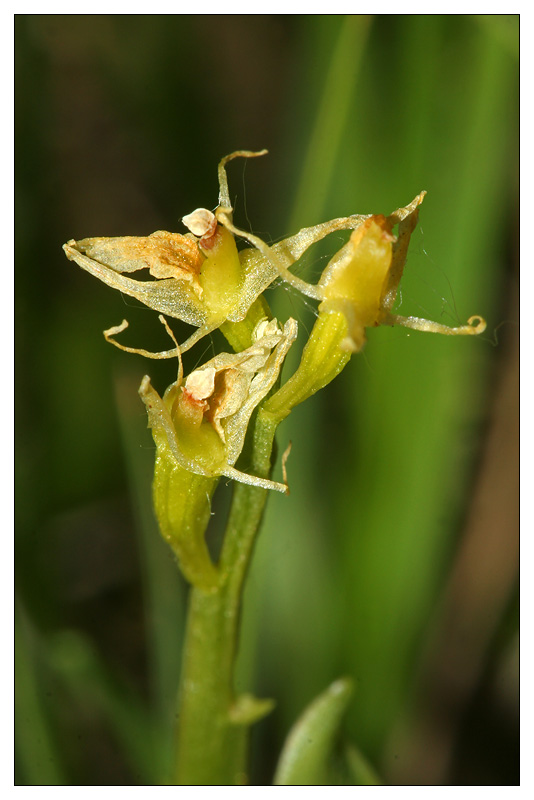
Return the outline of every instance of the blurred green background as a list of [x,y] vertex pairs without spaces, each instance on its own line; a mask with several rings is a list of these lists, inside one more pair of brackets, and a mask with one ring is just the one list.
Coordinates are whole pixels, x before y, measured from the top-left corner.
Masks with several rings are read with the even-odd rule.
[[[269,784],[278,752],[292,722],[307,703],[342,673],[358,681],[345,730],[389,784],[518,784],[517,495],[518,16],[164,15],[17,15],[16,20],[16,678],[16,781],[20,784],[144,784],[156,782],[169,754],[187,592],[151,516],[150,484],[154,450],[136,387],[147,370],[161,392],[175,377],[176,363],[148,362],[107,346],[100,331],[129,318],[129,342],[148,349],[168,346],[155,314],[99,283],[64,258],[60,244],[72,238],[180,230],[183,213],[217,203],[216,165],[221,156],[236,149],[270,149],[268,157],[228,167],[237,223],[270,241],[331,217],[357,213],[388,213],[428,190],[411,247],[398,311],[457,324],[478,313],[489,321],[483,337],[448,338],[386,328],[371,330],[367,347],[331,386],[293,413],[278,431],[281,449],[291,440],[290,497],[272,496],[248,581],[238,687],[276,698],[276,710],[253,730],[251,783]],[[279,286],[266,294],[278,316],[299,319],[301,344],[314,319],[309,301]],[[221,344],[216,337],[187,354],[190,368]],[[327,253],[318,249],[307,262],[307,276],[317,281]],[[217,492],[213,536],[223,521],[229,487]],[[181,340],[190,332],[176,323]]]

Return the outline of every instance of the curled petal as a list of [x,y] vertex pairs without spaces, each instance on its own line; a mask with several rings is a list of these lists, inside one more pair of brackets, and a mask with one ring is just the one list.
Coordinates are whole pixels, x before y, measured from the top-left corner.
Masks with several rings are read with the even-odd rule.
[[444,335],[478,335],[484,332],[487,326],[486,321],[481,317],[477,315],[470,317],[465,325],[453,327],[432,321],[411,316],[407,317],[392,314],[388,314],[384,320],[384,324],[398,325],[419,331],[437,333]]

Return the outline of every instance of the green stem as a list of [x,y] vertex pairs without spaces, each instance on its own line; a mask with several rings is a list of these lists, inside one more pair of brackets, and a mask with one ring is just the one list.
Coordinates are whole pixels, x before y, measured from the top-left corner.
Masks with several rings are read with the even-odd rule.
[[[246,783],[246,758],[248,727],[272,708],[270,701],[259,701],[247,696],[235,698],[233,683],[243,587],[267,498],[267,490],[236,483],[218,568],[219,582],[210,590],[197,585],[191,589],[187,628],[181,679],[175,783],[179,785],[235,785]],[[339,348],[347,332],[347,321],[341,313],[320,314],[302,356],[300,367],[293,377],[258,409],[252,431],[247,472],[266,479],[270,476],[272,446],[277,425],[294,407],[334,378],[348,361],[350,355]]]
[[261,412],[277,424],[289,414],[292,409],[332,381],[342,370],[350,359],[351,353],[343,349],[342,345],[347,336],[348,331],[347,320],[343,313],[320,312],[302,354],[300,365],[292,377],[274,394],[263,403]]
[[[267,490],[236,483],[219,565],[221,581],[216,589],[208,591],[193,587],[191,591],[180,690],[176,770],[173,782],[178,785],[238,785],[247,782],[245,769],[248,727],[272,708],[269,701],[259,701],[247,696],[235,698],[233,683],[233,674],[238,642],[240,611],[244,582],[267,498]],[[276,425],[270,418],[258,414],[254,428],[251,458],[251,471],[261,477],[269,477],[271,466],[271,453]]]
[[[259,701],[249,696],[235,697],[233,681],[238,642],[241,602],[245,579],[267,499],[267,490],[236,483],[217,571],[219,580],[211,588],[196,584],[191,590],[179,699],[178,746],[174,783],[181,785],[238,785],[246,782],[246,758],[248,727],[271,709],[271,701]],[[299,403],[331,381],[346,364],[350,356],[339,347],[347,333],[347,322],[343,314],[324,313],[319,315],[295,375],[258,409],[248,442],[248,449],[241,458],[250,462],[243,466],[248,473],[267,479],[271,471],[271,455],[277,424]],[[237,333],[232,327],[224,334],[237,342],[249,335],[254,320],[247,318]]]
[[245,746],[244,729],[231,721],[231,711],[233,700],[232,674],[237,627],[235,596],[225,588],[209,594],[197,588],[191,588],[181,683],[178,728],[178,750],[174,783],[178,785],[233,785],[244,783],[244,766]]

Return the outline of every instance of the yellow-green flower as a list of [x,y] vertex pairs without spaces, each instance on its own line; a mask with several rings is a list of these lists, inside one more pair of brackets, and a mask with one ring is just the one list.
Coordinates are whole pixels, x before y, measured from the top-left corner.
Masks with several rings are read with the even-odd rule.
[[[157,231],[147,236],[96,237],[70,241],[62,246],[68,258],[103,282],[166,316],[180,320],[198,328],[179,348],[183,353],[205,335],[227,323],[242,322],[265,289],[278,277],[282,277],[309,246],[332,231],[355,228],[364,217],[358,215],[334,220],[312,228],[305,229],[270,248],[259,239],[234,227],[226,173],[226,163],[237,157],[255,157],[266,152],[237,151],[222,159],[219,165],[219,204],[214,213],[202,207],[182,217],[189,233],[185,234]],[[242,236],[255,246],[238,252],[234,235]],[[146,269],[154,280],[136,280],[130,274]],[[175,349],[151,356],[165,358],[178,355]],[[127,323],[110,329],[110,335],[124,330]],[[130,349],[109,338],[116,346]]]
[[[320,301],[319,313],[342,313],[347,321],[347,335],[340,346],[348,352],[359,352],[365,343],[365,328],[382,324],[399,324],[413,329],[450,335],[474,335],[484,332],[486,322],[479,316],[472,316],[464,326],[452,327],[415,317],[404,317],[391,313],[405,265],[410,238],[417,223],[419,208],[426,193],[422,191],[408,206],[398,209],[387,217],[380,215],[357,215],[336,219],[305,229],[280,243],[271,247],[257,237],[235,228],[222,214],[221,218],[230,230],[248,239],[256,248],[263,261],[271,263],[281,278],[309,297]],[[317,285],[308,283],[291,272],[289,268],[309,246],[335,230],[352,229],[352,233],[347,243],[332,257]],[[397,236],[393,231],[398,224]]]
[[[233,234],[225,224],[232,216],[225,167],[229,160],[238,156],[250,157],[264,154],[245,151],[239,151],[223,158],[219,166],[220,206],[214,214],[206,209],[198,209],[182,218],[190,232],[184,235],[165,231],[157,231],[147,236],[96,237],[70,241],[62,246],[68,258],[108,285],[140,301],[149,307],[167,316],[184,321],[198,329],[180,348],[182,353],[204,336],[227,322],[240,322],[245,319],[251,306],[277,275],[276,269],[269,262],[260,264],[239,254]],[[147,269],[153,280],[135,280],[129,274]],[[177,356],[177,350],[163,352],[160,357]],[[115,334],[126,327],[125,323],[110,330]]]
[[297,322],[290,318],[281,329],[275,320],[260,322],[254,333],[252,346],[237,354],[221,353],[191,373],[184,381],[180,379],[169,387],[162,398],[151,385],[149,377],[145,375],[139,391],[148,411],[149,422],[157,447],[164,446],[169,455],[182,469],[206,477],[225,476],[247,484],[287,492],[287,485],[240,472],[234,466],[242,450],[249,421],[254,410],[275,384],[285,357],[297,334]]

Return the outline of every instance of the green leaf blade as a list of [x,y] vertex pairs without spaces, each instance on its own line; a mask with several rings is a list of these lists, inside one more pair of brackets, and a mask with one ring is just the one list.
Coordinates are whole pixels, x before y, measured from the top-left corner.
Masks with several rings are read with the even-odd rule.
[[279,760],[274,780],[274,785],[325,785],[328,768],[328,760],[334,746],[340,724],[353,692],[353,682],[348,678],[342,678],[333,683],[306,708],[291,730],[287,738]]

